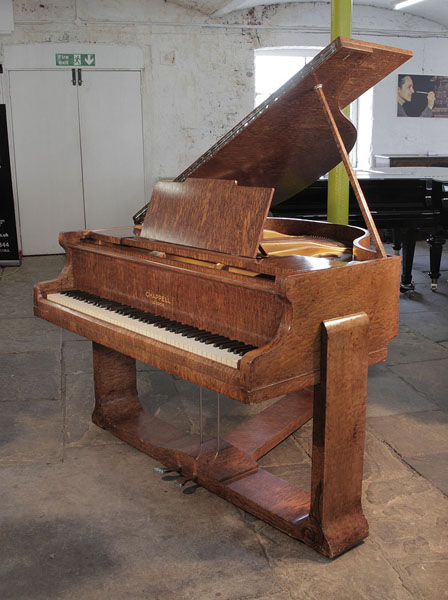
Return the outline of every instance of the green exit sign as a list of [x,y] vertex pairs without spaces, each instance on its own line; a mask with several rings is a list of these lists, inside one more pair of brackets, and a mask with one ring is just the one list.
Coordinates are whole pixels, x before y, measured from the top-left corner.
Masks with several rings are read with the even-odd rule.
[[88,67],[95,66],[95,54],[68,54],[56,53],[56,66],[71,66],[75,67],[90,66]]

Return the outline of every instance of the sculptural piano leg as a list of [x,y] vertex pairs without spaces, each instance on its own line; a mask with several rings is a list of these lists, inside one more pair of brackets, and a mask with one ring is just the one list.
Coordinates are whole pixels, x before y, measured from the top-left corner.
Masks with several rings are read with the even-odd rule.
[[132,358],[94,342],[93,347],[93,356],[95,391],[95,407],[92,417],[93,422],[99,426],[110,431],[117,437],[164,463],[167,467],[178,468],[182,463],[186,469],[191,470],[200,445],[198,436],[188,435],[171,425],[146,412],[139,403],[136,381],[136,361]]
[[369,320],[365,313],[323,322],[321,376],[321,384],[316,386],[314,406],[311,501],[309,520],[313,530],[308,535],[314,534],[322,552],[330,556],[336,556],[364,539],[368,533],[368,525],[362,511],[361,494],[363,467],[368,360],[368,332]]
[[218,453],[215,439],[200,444],[200,437],[185,433],[142,410],[137,396],[135,360],[98,344],[93,344],[96,405],[93,415],[94,422],[169,467],[173,468],[236,505],[330,557],[337,556],[362,540],[369,531],[361,506],[361,494],[368,353],[368,317],[363,313],[324,322],[322,328],[321,384],[315,387],[311,494],[257,466],[257,460],[312,417],[313,391],[306,389],[288,394],[238,427],[220,441]]
[[108,423],[120,421],[141,408],[138,398],[136,376],[136,360],[101,345],[93,342],[93,356],[95,395],[96,404],[92,417],[93,422],[102,428],[109,428]]
[[412,280],[412,269],[415,249],[416,241],[416,230],[410,227],[406,231],[402,254],[402,274],[401,279],[400,292],[404,293],[411,297],[413,296],[415,287]]
[[437,283],[440,276],[440,268],[443,246],[445,243],[445,239],[442,233],[439,233],[434,235],[431,234],[426,240],[430,247],[430,269],[429,276],[431,280],[431,287],[432,291],[437,291]]

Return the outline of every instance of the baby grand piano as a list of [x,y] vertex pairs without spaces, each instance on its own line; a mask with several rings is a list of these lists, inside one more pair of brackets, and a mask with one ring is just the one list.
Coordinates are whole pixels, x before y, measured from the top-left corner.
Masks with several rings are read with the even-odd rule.
[[[35,285],[35,314],[92,340],[96,404],[92,421],[174,470],[328,556],[335,557],[367,537],[368,527],[361,505],[367,366],[385,360],[389,341],[397,332],[400,258],[386,255],[346,155],[356,139],[354,127],[339,110],[411,57],[409,52],[340,37],[172,182],[157,183],[150,204],[135,217],[138,226],[124,230],[79,231],[59,234],[66,253],[66,266],[57,279]],[[136,359],[247,404],[277,400],[226,436],[211,440],[183,432],[143,410],[136,391]],[[350,176],[369,230],[323,222],[266,217],[270,206],[300,191],[343,159]],[[260,468],[256,461],[313,416],[312,472],[310,494]]]

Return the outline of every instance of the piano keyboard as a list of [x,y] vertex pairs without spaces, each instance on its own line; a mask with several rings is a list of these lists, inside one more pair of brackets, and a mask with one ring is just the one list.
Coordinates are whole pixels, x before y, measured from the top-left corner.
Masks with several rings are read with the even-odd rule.
[[238,367],[239,360],[243,355],[256,347],[237,340],[233,340],[229,338],[157,315],[77,290],[65,291],[67,292],[47,294],[47,300],[81,313],[118,326],[156,340],[234,368]]

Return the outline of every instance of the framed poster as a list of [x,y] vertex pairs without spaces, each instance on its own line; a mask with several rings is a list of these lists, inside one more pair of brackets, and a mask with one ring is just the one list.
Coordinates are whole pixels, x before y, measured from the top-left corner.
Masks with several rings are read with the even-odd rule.
[[397,102],[397,117],[403,117],[448,118],[448,76],[421,75],[407,74],[398,74]]

